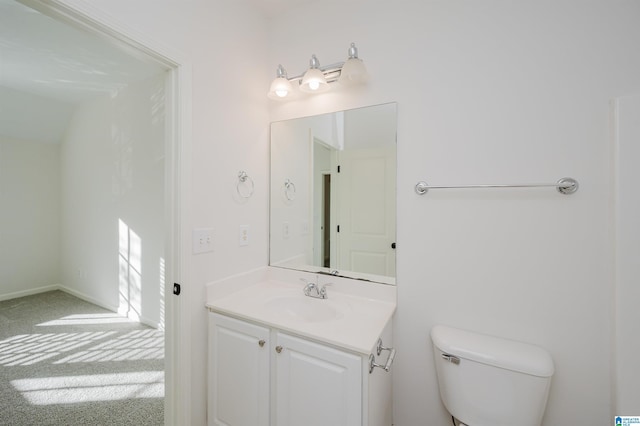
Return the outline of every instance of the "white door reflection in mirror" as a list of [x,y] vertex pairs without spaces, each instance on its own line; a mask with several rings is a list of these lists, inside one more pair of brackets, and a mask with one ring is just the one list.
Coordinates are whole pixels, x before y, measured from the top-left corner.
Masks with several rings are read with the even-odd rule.
[[338,207],[337,212],[339,231],[336,236],[336,256],[335,269],[364,272],[384,276],[395,276],[395,251],[393,243],[395,242],[395,182],[396,178],[395,147],[384,146],[380,147],[346,150],[339,153],[340,172],[338,176]]

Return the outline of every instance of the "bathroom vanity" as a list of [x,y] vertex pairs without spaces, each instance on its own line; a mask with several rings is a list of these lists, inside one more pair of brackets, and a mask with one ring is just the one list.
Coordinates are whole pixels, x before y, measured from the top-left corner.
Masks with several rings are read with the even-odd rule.
[[207,307],[209,311],[208,382],[208,425],[217,426],[386,426],[392,425],[391,368],[395,353],[392,347],[391,322],[396,306],[396,103],[374,106],[271,123],[271,154],[269,266],[212,283],[207,286]]
[[300,278],[315,280],[315,275],[270,268],[265,268],[249,277],[238,277],[212,284],[209,288],[208,302],[209,318],[208,425],[249,426],[327,426],[387,426],[391,426],[391,373],[384,368],[390,368],[395,351],[391,349],[391,319],[395,309],[395,288],[387,285],[364,283],[337,277],[319,276],[320,284],[331,282],[327,290],[327,300],[305,296]]

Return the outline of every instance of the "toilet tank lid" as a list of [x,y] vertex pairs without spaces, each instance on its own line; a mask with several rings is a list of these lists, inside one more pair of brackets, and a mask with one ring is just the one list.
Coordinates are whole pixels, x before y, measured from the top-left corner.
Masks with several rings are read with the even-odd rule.
[[435,346],[443,352],[460,358],[531,375],[543,377],[551,377],[554,373],[554,365],[550,354],[544,349],[534,345],[445,326],[437,325],[432,328],[431,337]]

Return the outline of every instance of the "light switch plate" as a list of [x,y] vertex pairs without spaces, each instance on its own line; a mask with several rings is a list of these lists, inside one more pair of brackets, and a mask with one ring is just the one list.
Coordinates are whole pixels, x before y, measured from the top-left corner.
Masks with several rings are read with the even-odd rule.
[[213,251],[213,228],[202,228],[200,229],[193,229],[192,236],[193,254],[205,253]]

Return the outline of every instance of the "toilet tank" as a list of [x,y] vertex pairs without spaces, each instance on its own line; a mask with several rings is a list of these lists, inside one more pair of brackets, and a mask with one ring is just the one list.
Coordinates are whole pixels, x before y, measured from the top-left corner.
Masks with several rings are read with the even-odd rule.
[[441,398],[446,408],[456,419],[471,426],[540,426],[545,409],[554,366],[551,356],[546,350],[533,345],[444,326],[438,324],[431,331],[438,382]]

